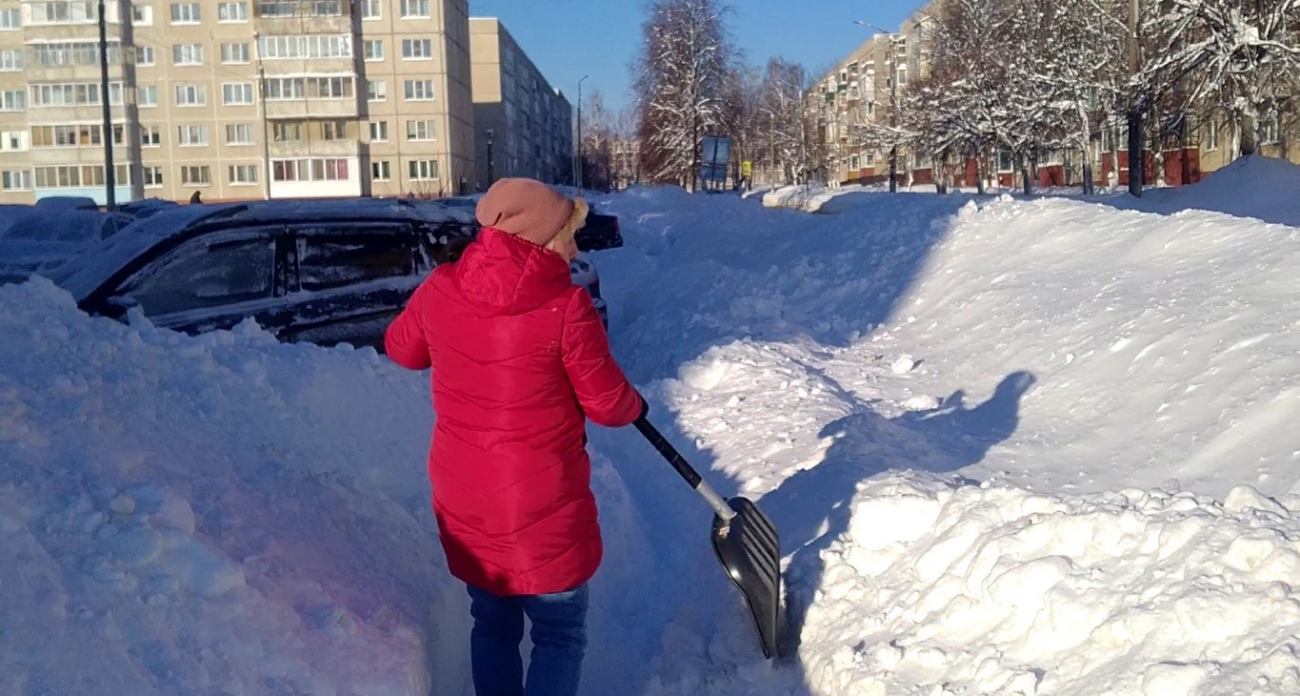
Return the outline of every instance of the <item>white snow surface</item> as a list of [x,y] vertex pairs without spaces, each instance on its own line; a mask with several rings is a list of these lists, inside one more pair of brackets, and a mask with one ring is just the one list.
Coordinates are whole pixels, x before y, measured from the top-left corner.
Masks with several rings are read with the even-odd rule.
[[[760,657],[748,618],[708,547],[709,511],[631,430],[592,429],[595,479],[607,544],[605,564],[595,580],[584,694],[863,696],[1278,696],[1300,692],[1300,433],[1300,254],[1296,228],[1262,222],[1288,215],[1284,199],[1246,219],[1154,200],[1127,211],[1117,199],[1018,199],[856,192],[815,216],[733,196],[689,195],[677,189],[637,189],[597,200],[621,219],[627,248],[597,254],[618,358],[652,402],[653,419],[722,493],[755,498],[782,532],[791,654],[770,663]],[[468,618],[463,588],[448,577],[435,539],[424,469],[431,419],[426,375],[401,371],[370,351],[279,345],[253,325],[194,338],[82,316],[64,292],[41,280],[0,289],[0,295],[0,694],[468,695]],[[1200,186],[1225,201],[1250,179],[1227,173]]]

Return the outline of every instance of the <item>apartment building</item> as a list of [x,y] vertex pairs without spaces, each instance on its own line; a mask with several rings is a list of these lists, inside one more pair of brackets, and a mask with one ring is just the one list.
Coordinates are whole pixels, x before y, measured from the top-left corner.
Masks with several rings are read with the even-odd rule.
[[[152,197],[185,201],[197,192],[207,201],[294,197],[457,193],[474,180],[467,0],[276,0],[155,2],[108,0],[106,8],[112,153],[117,202]],[[104,203],[106,182],[97,3],[80,0],[0,2],[0,202],[26,202],[52,195],[88,196]]]
[[891,95],[890,77],[897,67],[901,82],[906,85],[906,68],[898,54],[906,50],[906,39],[899,35],[879,34],[866,40],[818,81],[813,97],[813,106],[826,150],[828,167],[827,178],[832,185],[875,182],[888,177],[888,161],[883,152],[865,142],[860,125],[887,118]]
[[495,180],[505,177],[524,176],[555,184],[568,184],[573,182],[573,123],[572,106],[560,90],[553,88],[497,18],[471,18],[469,23],[478,187],[485,190]]

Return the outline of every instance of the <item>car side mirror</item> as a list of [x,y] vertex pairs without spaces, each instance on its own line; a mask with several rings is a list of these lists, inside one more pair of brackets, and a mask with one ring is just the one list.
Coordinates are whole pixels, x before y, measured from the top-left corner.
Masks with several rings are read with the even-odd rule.
[[129,310],[139,308],[140,304],[135,298],[128,296],[114,296],[107,299],[107,303],[112,306],[125,310]]

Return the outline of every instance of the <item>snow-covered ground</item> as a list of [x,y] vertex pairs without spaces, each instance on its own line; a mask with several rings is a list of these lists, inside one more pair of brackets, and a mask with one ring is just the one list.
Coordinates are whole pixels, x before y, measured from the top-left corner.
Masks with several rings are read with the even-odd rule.
[[[1224,207],[1258,185],[1253,164],[1141,202],[852,193],[816,215],[766,207],[757,199],[638,189],[598,200],[620,218],[628,248],[598,254],[616,354],[653,402],[653,418],[722,492],[755,497],[782,531],[793,656],[765,664],[736,596],[711,555],[708,510],[631,430],[591,432],[608,557],[593,589],[592,637],[583,693],[845,695],[1277,696],[1300,692],[1300,431],[1300,231],[1273,223],[1295,213],[1289,199],[1258,197],[1250,219],[1191,207]],[[0,294],[0,694],[229,694],[468,695],[465,592],[447,577],[434,537],[423,464],[431,418],[425,376],[401,372],[372,352],[279,345],[253,327],[195,338],[83,317],[62,292],[42,282],[0,289]],[[1294,168],[1275,167],[1282,186],[1300,183]]]

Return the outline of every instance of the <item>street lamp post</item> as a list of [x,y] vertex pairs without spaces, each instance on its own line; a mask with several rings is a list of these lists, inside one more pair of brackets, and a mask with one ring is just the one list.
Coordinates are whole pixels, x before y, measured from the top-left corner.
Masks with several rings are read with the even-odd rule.
[[[103,130],[102,137],[104,145],[106,197],[106,208],[110,211],[116,210],[116,194],[115,167],[113,159],[113,136],[111,118],[111,101],[109,97],[109,75],[107,45],[107,36],[105,0],[98,0],[98,11],[99,49]],[[119,47],[119,60],[124,49]]]
[[489,188],[493,185],[495,176],[494,163],[494,129],[486,129],[487,143],[487,185]]
[[583,157],[582,152],[583,148],[582,137],[582,84],[590,75],[586,75],[578,81],[577,96],[578,105],[577,116],[577,135],[575,165],[575,182],[580,195],[583,189]]

